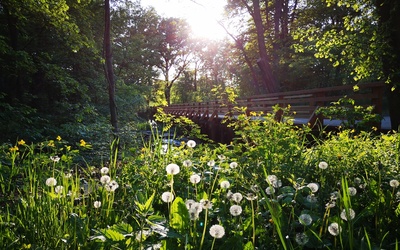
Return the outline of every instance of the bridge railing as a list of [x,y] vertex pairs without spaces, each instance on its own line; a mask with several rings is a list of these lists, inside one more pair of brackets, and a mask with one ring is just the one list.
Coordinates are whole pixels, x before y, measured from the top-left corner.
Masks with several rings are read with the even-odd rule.
[[374,105],[374,113],[382,114],[382,101],[385,84],[381,82],[358,84],[358,90],[354,91],[352,85],[347,85],[332,87],[293,91],[252,96],[247,98],[237,99],[235,104],[229,103],[223,100],[218,100],[205,102],[174,104],[163,108],[166,113],[181,116],[185,116],[196,119],[208,119],[221,118],[228,114],[233,115],[232,106],[245,107],[248,114],[253,111],[260,111],[266,113],[271,113],[275,104],[284,107],[291,106],[291,111],[295,114],[294,118],[305,124],[309,123],[314,124],[319,117],[315,113],[318,107],[330,106],[332,102],[337,101],[342,97],[346,96],[355,100],[357,105]]

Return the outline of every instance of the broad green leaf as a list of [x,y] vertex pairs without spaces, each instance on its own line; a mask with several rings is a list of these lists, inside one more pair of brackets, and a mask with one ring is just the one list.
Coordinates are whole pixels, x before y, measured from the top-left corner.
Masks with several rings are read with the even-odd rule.
[[177,196],[171,206],[171,212],[170,210],[171,215],[171,219],[170,223],[171,227],[175,229],[179,232],[183,232],[188,229],[190,219],[189,216],[188,211],[184,202],[182,198]]
[[254,247],[251,241],[247,242],[245,246],[244,245],[244,250],[254,250]]

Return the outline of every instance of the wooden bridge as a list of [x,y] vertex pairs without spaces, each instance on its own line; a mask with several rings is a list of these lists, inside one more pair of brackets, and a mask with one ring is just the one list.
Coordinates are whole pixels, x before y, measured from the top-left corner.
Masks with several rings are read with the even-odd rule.
[[[227,115],[236,116],[232,106],[241,107],[245,107],[248,115],[253,111],[258,112],[269,113],[273,112],[273,107],[278,104],[281,108],[290,105],[290,111],[293,112],[294,124],[297,125],[307,124],[312,127],[318,123],[324,126],[336,126],[340,125],[340,121],[329,121],[320,115],[316,114],[316,110],[320,107],[330,106],[332,102],[337,101],[345,96],[355,100],[356,104],[364,106],[373,105],[375,113],[382,115],[383,101],[383,96],[385,84],[381,82],[358,84],[358,90],[354,92],[353,85],[347,85],[314,89],[257,95],[241,99],[237,99],[234,105],[226,100],[221,100],[193,103],[174,104],[163,108],[165,113],[177,116],[186,116],[201,126],[202,132],[207,134],[212,139],[218,142],[229,142],[233,137],[233,131],[220,121]],[[281,120],[279,111],[276,115],[276,119]],[[380,130],[383,124],[376,124]]]

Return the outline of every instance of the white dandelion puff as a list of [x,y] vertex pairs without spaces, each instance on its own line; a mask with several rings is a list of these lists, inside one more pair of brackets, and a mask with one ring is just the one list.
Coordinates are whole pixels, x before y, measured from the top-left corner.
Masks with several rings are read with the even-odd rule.
[[164,192],[161,197],[162,201],[166,203],[172,202],[174,199],[174,195],[170,192],[166,191],[168,192]]
[[296,243],[302,246],[308,243],[309,239],[309,237],[304,233],[297,233],[295,237],[295,241],[298,242]]
[[400,184],[398,180],[394,179],[392,180],[390,180],[389,184],[392,188],[396,188],[399,187]]
[[62,186],[56,186],[54,190],[56,192],[54,193],[61,194],[63,191],[64,187]]
[[184,167],[191,167],[193,163],[192,162],[191,160],[184,160],[182,164],[183,164]]
[[101,176],[100,181],[102,184],[106,184],[110,182],[111,180],[110,176],[106,175],[102,175],[104,176]]
[[238,163],[236,162],[231,162],[229,166],[230,166],[231,169],[234,169],[238,167]]
[[354,187],[349,187],[348,190],[349,195],[351,196],[355,196],[357,193],[357,189]]
[[225,231],[224,227],[223,227],[219,225],[214,225],[210,227],[209,232],[212,237],[217,238],[221,238],[225,235]]
[[52,187],[52,186],[56,186],[57,184],[57,180],[55,178],[51,177],[46,180],[46,185]]
[[346,209],[343,209],[340,215],[340,216],[342,219],[347,221],[350,220],[354,219],[355,215],[355,211],[353,209],[349,208],[346,212]]
[[107,167],[103,167],[100,169],[100,173],[103,175],[105,175],[109,173],[109,168]]
[[222,181],[220,184],[220,187],[223,189],[227,189],[231,186],[230,185],[229,181],[225,180],[226,181]]
[[179,173],[180,171],[180,169],[178,165],[174,163],[170,163],[172,164],[168,164],[166,167],[166,170],[167,174],[175,175]]
[[310,183],[306,186],[311,189],[312,193],[316,193],[319,189],[319,185],[316,183]]
[[233,193],[231,197],[232,201],[233,201],[237,203],[240,203],[243,197],[241,193],[234,193],[234,195]]
[[201,178],[198,174],[194,174],[190,176],[190,181],[192,184],[196,184],[200,182]]
[[188,140],[186,144],[189,148],[194,148],[196,146],[196,142],[193,140]]
[[101,207],[102,204],[101,201],[95,201],[93,206],[95,207],[93,208],[97,208],[96,209]]
[[275,193],[275,188],[271,186],[269,188],[268,186],[265,190],[265,191],[267,195],[271,195]]
[[242,207],[239,205],[232,205],[229,210],[232,216],[237,216],[241,214],[242,212]]
[[215,161],[213,160],[211,160],[207,162],[207,165],[210,167],[214,167],[215,165]]
[[307,226],[311,225],[312,221],[312,217],[308,214],[301,214],[299,217],[299,222],[303,225]]
[[328,165],[328,163],[324,161],[321,161],[318,166],[319,168],[324,170],[327,169]]
[[338,223],[334,222],[332,223],[328,226],[328,230],[331,235],[336,236],[340,234],[341,230],[342,230],[340,225]]

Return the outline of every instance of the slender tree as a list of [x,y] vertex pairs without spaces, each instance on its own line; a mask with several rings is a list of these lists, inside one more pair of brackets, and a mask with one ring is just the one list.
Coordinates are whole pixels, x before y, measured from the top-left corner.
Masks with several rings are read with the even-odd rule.
[[110,0],[105,0],[105,12],[104,21],[105,25],[104,36],[104,48],[105,70],[105,74],[108,84],[109,104],[111,120],[111,124],[113,127],[113,132],[117,133],[118,131],[117,108],[115,100],[115,84],[112,60],[111,37],[110,33],[111,33]]

